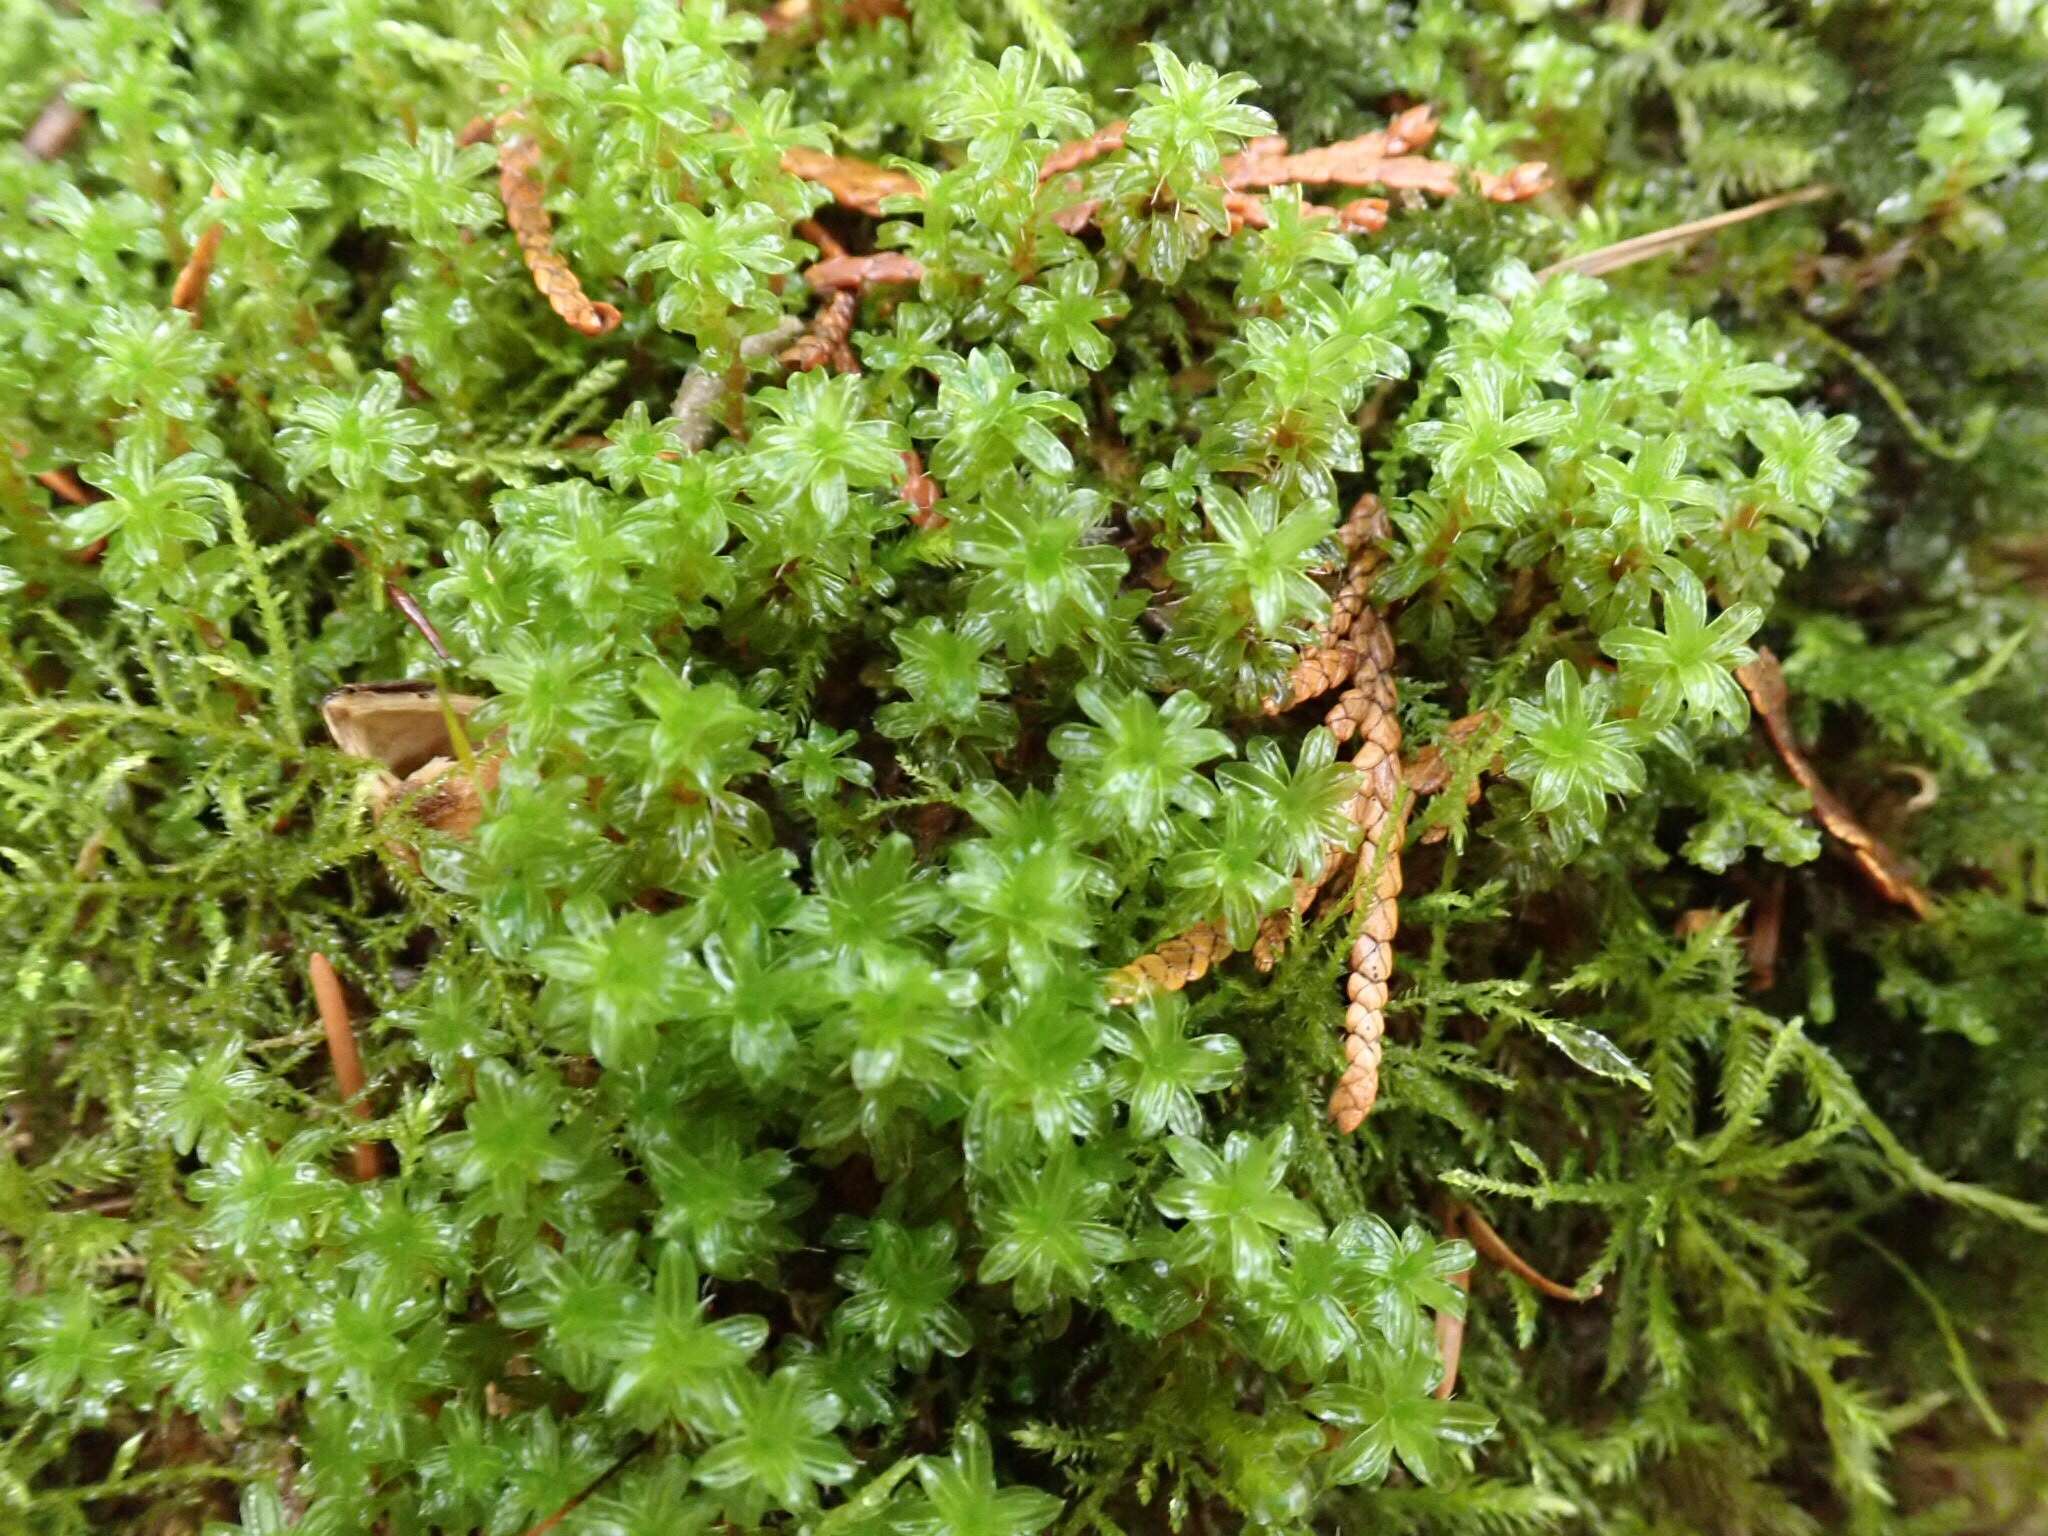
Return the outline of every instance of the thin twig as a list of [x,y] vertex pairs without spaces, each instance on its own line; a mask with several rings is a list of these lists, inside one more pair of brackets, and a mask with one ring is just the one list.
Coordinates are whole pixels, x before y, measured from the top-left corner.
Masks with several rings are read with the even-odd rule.
[[[315,952],[309,957],[309,972],[338,1087],[353,1116],[364,1121],[372,1118],[372,1111],[364,1093],[366,1082],[346,1000],[337,974],[323,953]],[[377,1178],[382,1170],[378,1147],[372,1142],[357,1142],[352,1152],[357,1179],[367,1181]]]
[[1815,202],[1832,195],[1835,189],[1827,184],[1814,184],[1741,207],[1614,243],[1546,266],[1534,275],[1542,281],[1567,271],[1597,277],[1678,248],[1706,234],[1793,206]]
[[1602,1287],[1597,1284],[1583,1292],[1564,1286],[1544,1276],[1512,1249],[1496,1230],[1473,1208],[1467,1205],[1458,1207],[1457,1214],[1475,1250],[1552,1299],[1577,1303],[1590,1300],[1602,1294]]
[[527,1530],[523,1536],[546,1536],[558,1527],[562,1521],[647,1449],[653,1442],[653,1436],[642,1433],[633,1445],[600,1474],[553,1513]]

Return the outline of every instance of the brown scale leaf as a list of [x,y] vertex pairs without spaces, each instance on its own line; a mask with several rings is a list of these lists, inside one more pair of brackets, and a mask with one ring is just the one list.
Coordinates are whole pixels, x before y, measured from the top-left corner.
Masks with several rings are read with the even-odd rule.
[[578,332],[593,338],[607,334],[619,325],[622,315],[614,305],[589,300],[575,274],[554,249],[551,221],[544,206],[537,144],[528,137],[517,135],[504,139],[499,148],[499,189],[507,218],[535,284],[556,314]]
[[1789,699],[1780,662],[1768,648],[1759,648],[1755,659],[1737,670],[1737,677],[1747,693],[1774,748],[1795,780],[1810,793],[1815,819],[1830,834],[1845,845],[1873,887],[1888,901],[1907,907],[1922,921],[1932,916],[1932,902],[1895,853],[1866,828],[1821,779],[1799,745],[1789,717]]

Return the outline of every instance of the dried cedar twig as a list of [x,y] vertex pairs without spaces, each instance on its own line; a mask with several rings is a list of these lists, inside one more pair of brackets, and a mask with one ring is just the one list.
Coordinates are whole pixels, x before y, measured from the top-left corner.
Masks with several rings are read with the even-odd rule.
[[941,487],[926,471],[921,455],[914,449],[905,449],[901,455],[906,471],[906,477],[901,490],[902,499],[912,507],[909,521],[921,529],[930,530],[946,526],[949,519],[933,510],[942,494]]
[[1063,173],[1071,171],[1124,147],[1129,121],[1120,119],[1106,124],[1085,138],[1067,143],[1054,150],[1041,165],[1037,179],[1042,184]]
[[794,372],[810,371],[828,365],[841,372],[856,373],[861,370],[848,342],[858,315],[859,295],[857,290],[841,289],[826,294],[805,332],[780,355],[780,360]]
[[797,145],[785,150],[781,157],[782,170],[825,188],[838,204],[878,218],[883,216],[882,201],[891,196],[921,197],[923,188],[914,176],[853,157],[840,156]]
[[594,337],[606,335],[620,324],[622,314],[614,305],[590,301],[574,272],[554,249],[551,221],[545,208],[539,173],[539,147],[530,137],[515,134],[502,140],[499,149],[499,188],[507,219],[538,289],[558,316],[583,335]]
[[1801,750],[1789,717],[1787,691],[1780,662],[1768,648],[1759,648],[1755,659],[1737,670],[1736,674],[1756,710],[1765,731],[1788,771],[1809,793],[1815,817],[1824,829],[1845,845],[1874,888],[1888,900],[1908,908],[1919,918],[1926,920],[1933,911],[1930,897],[1914,880],[1897,855],[1861,824],[1846,805],[1828,788]]
[[1597,1284],[1584,1291],[1576,1290],[1549,1279],[1522,1258],[1478,1212],[1469,1206],[1460,1205],[1457,1209],[1457,1218],[1476,1251],[1524,1281],[1543,1295],[1558,1300],[1579,1303],[1601,1296],[1603,1288]]
[[[334,969],[323,953],[315,952],[309,958],[310,977],[339,1091],[355,1118],[369,1120],[372,1112],[364,1093],[366,1083],[344,993]],[[357,1179],[367,1181],[379,1176],[382,1164],[377,1146],[372,1142],[356,1142],[352,1153]]]
[[1352,685],[1330,710],[1333,731],[1338,721],[1356,732],[1360,744],[1351,762],[1362,778],[1346,812],[1361,829],[1354,900],[1362,910],[1348,965],[1344,1023],[1346,1066],[1330,1099],[1330,1117],[1345,1134],[1361,1125],[1376,1102],[1387,1000],[1389,996],[1402,876],[1400,853],[1410,799],[1402,784],[1399,758],[1401,738],[1393,673],[1395,651],[1391,632],[1375,609],[1363,609],[1352,634],[1360,657]]
[[1148,987],[1166,991],[1178,991],[1203,977],[1233,950],[1223,926],[1205,920],[1114,973],[1111,979],[1111,1002],[1121,1004],[1135,1001]]
[[1503,174],[1476,172],[1475,178],[1481,195],[1490,201],[1505,204],[1530,200],[1549,190],[1554,183],[1545,162],[1522,162]]
[[805,269],[805,279],[812,288],[822,293],[834,290],[858,290],[875,283],[917,283],[924,277],[924,268],[916,259],[896,251],[878,251],[861,255],[843,254],[826,258]]
[[[715,430],[718,411],[728,392],[728,377],[694,364],[686,373],[672,403],[670,426],[683,452],[694,453],[703,450]],[[804,323],[793,316],[786,316],[768,329],[742,339],[738,354],[742,364],[775,354],[804,332]]]

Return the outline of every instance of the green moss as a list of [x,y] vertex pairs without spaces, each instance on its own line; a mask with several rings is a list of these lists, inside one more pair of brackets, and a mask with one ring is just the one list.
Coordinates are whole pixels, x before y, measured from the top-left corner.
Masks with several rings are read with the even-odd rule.
[[[607,1532],[776,1529],[956,1536],[1228,1530],[1988,1530],[2040,1509],[2048,1317],[2030,1280],[2048,1254],[2048,742],[2041,730],[2048,203],[2038,155],[2048,14],[2032,4],[1629,5],[917,0],[907,18],[836,0],[754,16],[705,3],[0,5],[0,130],[79,113],[74,145],[0,150],[0,1089],[0,1526],[27,1531]],[[1356,1136],[1327,1125],[1353,912],[1320,910],[1268,975],[1241,956],[1183,993],[1111,1002],[1107,974],[1198,921],[1250,934],[1344,840],[1351,779],[1312,710],[1266,715],[1336,584],[1344,509],[1372,490],[1393,522],[1372,599],[1393,624],[1408,755],[1443,749],[1448,785],[1415,810],[1381,1102]],[[411,677],[487,699],[455,749],[485,803],[469,836],[374,814],[364,766],[327,744],[318,702],[340,684]],[[1348,233],[1286,189],[1235,230],[1218,166],[1276,129],[1305,147],[1369,131],[1430,102],[1459,194],[1393,194],[1384,232]],[[1819,831],[1734,678],[1763,643],[1783,656],[1796,727],[1826,781],[1924,880],[1931,918],[1885,903]],[[759,337],[812,312],[813,219],[922,273],[860,294],[846,371],[790,372]],[[472,118],[533,139],[557,250],[618,328],[565,326],[529,279]],[[1822,177],[1828,189],[1597,280],[1549,264]],[[370,1081],[362,1120],[337,1095],[306,977],[314,950],[343,972]],[[784,167],[791,148],[890,159],[918,190],[859,214]],[[1443,1231],[1458,1200],[1591,1300],[1552,1301]],[[1122,147],[1041,186],[1048,152],[1126,116]],[[1473,1276],[1457,1395],[1439,1400],[1440,1332]],[[220,231],[199,315],[168,307],[174,274]],[[1516,203],[1475,187],[1536,159],[1559,185]],[[682,453],[668,404],[687,377],[704,449]]]

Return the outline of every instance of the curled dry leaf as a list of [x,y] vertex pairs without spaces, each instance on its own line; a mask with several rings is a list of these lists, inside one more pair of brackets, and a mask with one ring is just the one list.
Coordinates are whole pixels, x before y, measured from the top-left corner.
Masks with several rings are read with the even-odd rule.
[[1906,907],[1923,920],[1932,914],[1931,898],[1913,879],[1898,856],[1861,824],[1846,805],[1827,787],[1800,748],[1789,717],[1789,698],[1780,663],[1768,648],[1759,648],[1755,659],[1736,671],[1776,752],[1797,782],[1810,793],[1815,819],[1830,834],[1845,845],[1873,887],[1888,901]]
[[[430,683],[406,682],[349,685],[329,695],[321,709],[331,737],[343,752],[381,765],[369,782],[368,798],[374,818],[380,820],[402,805],[420,824],[451,837],[466,837],[473,833],[484,815],[484,797],[495,787],[502,758],[494,752],[477,757],[474,776],[463,769],[443,711],[443,698]],[[447,695],[446,708],[465,724],[484,701],[469,695]]]
[[620,324],[621,312],[609,303],[591,302],[575,274],[554,249],[551,219],[545,209],[539,173],[539,150],[532,138],[515,134],[503,140],[499,150],[499,188],[506,215],[535,284],[556,314],[574,329],[589,337],[604,336]]

